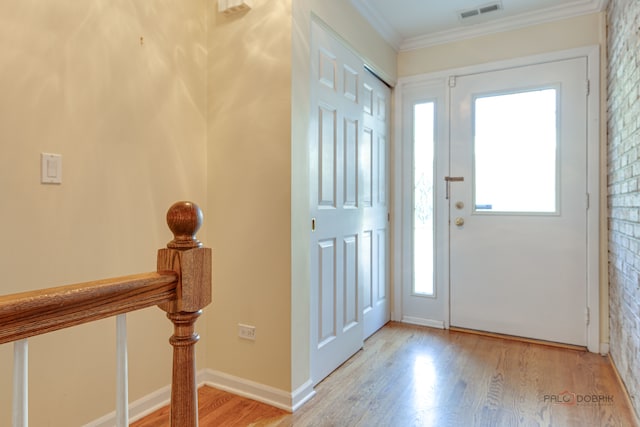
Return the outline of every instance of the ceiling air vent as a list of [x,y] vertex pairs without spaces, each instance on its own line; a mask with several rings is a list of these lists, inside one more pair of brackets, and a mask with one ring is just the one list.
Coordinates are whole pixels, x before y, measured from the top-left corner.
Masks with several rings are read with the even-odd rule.
[[485,5],[472,9],[465,10],[459,12],[459,19],[464,20],[466,19],[483,15],[493,12],[501,10],[502,6],[500,2],[496,2],[489,4]]
[[473,10],[469,10],[460,12],[460,18],[463,19],[469,18],[474,16],[478,16],[480,13],[478,9],[471,9]]

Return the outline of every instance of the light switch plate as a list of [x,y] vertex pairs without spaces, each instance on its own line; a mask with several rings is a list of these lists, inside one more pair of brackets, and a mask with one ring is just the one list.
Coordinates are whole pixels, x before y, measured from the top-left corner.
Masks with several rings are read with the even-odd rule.
[[62,184],[62,155],[58,154],[46,153],[41,153],[41,183],[46,184]]

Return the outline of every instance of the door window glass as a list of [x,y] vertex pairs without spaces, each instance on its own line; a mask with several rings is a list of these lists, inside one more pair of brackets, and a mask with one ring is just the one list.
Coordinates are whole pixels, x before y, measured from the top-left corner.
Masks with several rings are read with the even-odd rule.
[[557,89],[542,89],[523,92],[476,97],[474,101],[474,212],[557,213],[557,200]]
[[434,225],[434,102],[427,102],[414,105],[414,200],[413,231],[414,258],[413,263],[413,294],[434,296],[434,273],[433,269]]

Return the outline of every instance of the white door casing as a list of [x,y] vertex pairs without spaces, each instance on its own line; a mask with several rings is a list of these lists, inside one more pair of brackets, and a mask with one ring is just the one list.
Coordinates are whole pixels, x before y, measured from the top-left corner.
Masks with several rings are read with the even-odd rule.
[[[448,123],[446,113],[446,90],[440,79],[416,84],[403,85],[401,97],[402,103],[402,147],[402,193],[409,202],[409,206],[400,210],[403,223],[408,225],[398,229],[402,237],[402,253],[409,255],[402,258],[402,268],[396,270],[402,273],[402,279],[395,283],[401,283],[401,315],[399,319],[403,322],[439,328],[448,327],[448,282],[446,264],[448,260],[448,207],[445,202],[445,187],[442,177],[448,173]],[[414,158],[417,134],[415,136],[416,121],[425,119],[414,117],[415,107],[422,104],[431,104],[433,112],[433,177],[433,213],[433,257],[431,261],[433,268],[433,295],[422,295],[414,292],[414,263],[424,263],[430,260],[420,259],[420,254],[415,254],[417,259],[414,260],[414,173],[416,163],[425,160]]]

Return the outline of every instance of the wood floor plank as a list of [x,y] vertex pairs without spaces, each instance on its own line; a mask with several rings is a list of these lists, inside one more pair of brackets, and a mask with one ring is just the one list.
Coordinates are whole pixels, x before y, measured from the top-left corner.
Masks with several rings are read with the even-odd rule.
[[[390,323],[365,342],[364,348],[316,387],[317,395],[294,414],[208,387],[199,389],[200,426],[330,427],[358,426],[405,427],[474,427],[548,426],[555,427],[634,427],[638,423],[608,358],[592,353],[501,338],[394,323]],[[131,426],[138,427],[168,426],[168,411],[164,408]]]

